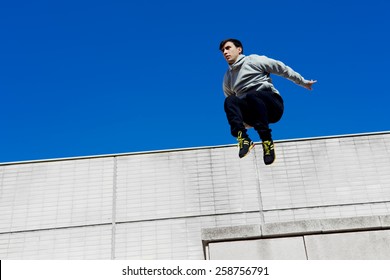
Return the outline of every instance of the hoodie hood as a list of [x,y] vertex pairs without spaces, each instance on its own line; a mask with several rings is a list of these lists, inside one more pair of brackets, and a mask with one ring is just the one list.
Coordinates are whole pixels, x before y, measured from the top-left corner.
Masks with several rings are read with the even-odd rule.
[[245,55],[241,54],[240,54],[235,62],[231,65],[229,65],[229,68],[232,70],[237,69],[235,68],[241,67],[244,62]]

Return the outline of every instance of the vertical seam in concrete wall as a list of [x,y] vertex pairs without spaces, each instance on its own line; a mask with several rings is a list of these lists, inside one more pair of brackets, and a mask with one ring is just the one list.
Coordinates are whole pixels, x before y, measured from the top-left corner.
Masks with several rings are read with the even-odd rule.
[[303,243],[306,257],[307,261],[309,259],[306,245],[305,237],[303,234],[302,239],[303,237]]
[[206,251],[205,255],[205,259],[207,260],[211,260],[210,252],[209,245],[208,243],[205,247],[205,251]]
[[265,221],[263,209],[263,205],[261,189],[260,179],[260,175],[258,166],[257,161],[256,150],[253,151],[254,157],[254,162],[256,171],[257,187],[259,203],[260,222],[261,226],[265,224]]
[[113,156],[113,184],[112,203],[112,226],[111,255],[111,259],[115,260],[116,232],[116,209],[117,189],[117,157]]

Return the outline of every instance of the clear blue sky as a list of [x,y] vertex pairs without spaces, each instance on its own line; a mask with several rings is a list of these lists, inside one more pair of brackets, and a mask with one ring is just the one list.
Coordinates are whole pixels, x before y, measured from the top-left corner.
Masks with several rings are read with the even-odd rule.
[[[18,161],[220,145],[237,143],[230,134],[223,108],[222,76],[228,67],[218,49],[219,41],[233,36],[243,42],[246,54],[256,53],[283,61],[306,78],[319,80],[313,91],[309,91],[287,80],[274,76],[274,84],[285,100],[285,114],[280,122],[271,126],[275,140],[382,131],[390,129],[389,105],[390,49],[389,35],[390,25],[390,2],[385,0],[358,1],[348,0],[298,1],[220,0],[174,1],[76,0],[41,1],[1,1],[0,8],[0,117],[1,121],[0,162]],[[251,132],[254,141],[260,140]]]

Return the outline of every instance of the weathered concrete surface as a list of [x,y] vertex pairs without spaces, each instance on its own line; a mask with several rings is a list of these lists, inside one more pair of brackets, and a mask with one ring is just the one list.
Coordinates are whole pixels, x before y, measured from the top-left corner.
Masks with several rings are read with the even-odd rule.
[[209,241],[218,240],[220,241],[224,240],[239,239],[248,238],[261,237],[261,225],[244,225],[242,226],[222,227],[216,228],[202,229],[202,241]]
[[307,236],[304,237],[307,251],[308,259],[313,260],[390,260],[390,230],[386,230],[382,231],[375,231],[355,232],[331,234],[326,234]]
[[293,237],[289,238],[263,239],[232,242],[212,243],[210,245],[210,259],[227,260],[254,260],[258,259],[267,260],[305,260],[306,258],[303,239],[302,237]]

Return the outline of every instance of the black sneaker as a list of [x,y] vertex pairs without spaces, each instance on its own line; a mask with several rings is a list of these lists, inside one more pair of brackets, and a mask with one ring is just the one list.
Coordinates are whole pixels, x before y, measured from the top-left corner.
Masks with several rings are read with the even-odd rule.
[[239,143],[238,142],[239,150],[239,157],[242,158],[246,156],[254,146],[254,144],[250,138],[248,137],[242,137],[242,133],[243,132],[239,131],[237,139]]
[[263,157],[265,165],[269,165],[273,163],[275,159],[275,154],[273,141],[272,140],[268,140],[262,142],[264,157]]

